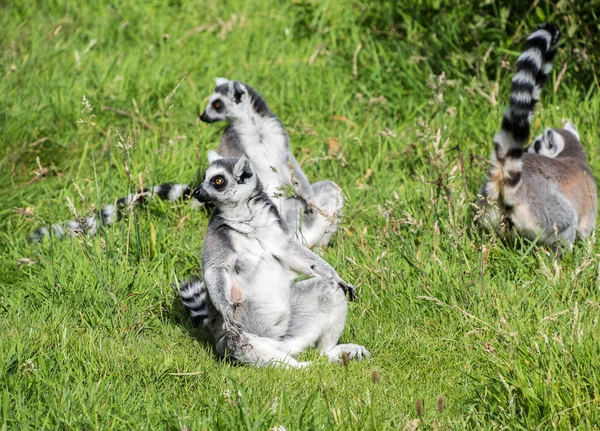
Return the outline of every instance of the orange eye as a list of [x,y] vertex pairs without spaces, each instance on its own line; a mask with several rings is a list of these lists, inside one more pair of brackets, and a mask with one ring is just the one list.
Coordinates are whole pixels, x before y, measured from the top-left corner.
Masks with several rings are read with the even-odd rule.
[[218,177],[215,181],[215,184],[218,185],[222,185],[223,183],[223,179],[219,178]]
[[217,108],[217,110],[221,108],[221,103],[217,101],[217,103],[216,101],[213,105],[213,106],[216,110]]

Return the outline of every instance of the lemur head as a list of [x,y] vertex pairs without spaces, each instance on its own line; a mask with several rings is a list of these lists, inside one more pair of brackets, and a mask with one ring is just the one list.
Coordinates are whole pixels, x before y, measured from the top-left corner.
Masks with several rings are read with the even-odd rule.
[[222,206],[234,206],[240,202],[246,201],[257,187],[258,180],[249,161],[245,156],[239,159],[233,158],[223,158],[213,151],[209,151],[208,156],[210,164],[206,172],[204,181],[199,187],[194,190],[193,195],[198,201],[205,203],[210,202],[214,202],[217,207]]
[[200,120],[204,122],[209,123],[225,120],[231,123],[244,118],[254,115],[267,116],[272,114],[263,98],[253,89],[247,85],[239,81],[230,81],[224,78],[215,78],[216,86],[212,95],[210,96],[208,105],[204,112],[200,115]]
[[548,157],[554,158],[561,154],[564,150],[576,144],[578,149],[579,145],[580,139],[577,129],[573,123],[568,121],[562,129],[558,128],[556,129],[546,128],[542,134],[537,137],[527,150],[530,153],[534,153]]

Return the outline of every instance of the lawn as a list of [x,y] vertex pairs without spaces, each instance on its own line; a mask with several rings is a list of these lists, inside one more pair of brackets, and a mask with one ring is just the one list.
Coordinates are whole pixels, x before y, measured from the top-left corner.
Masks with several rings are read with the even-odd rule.
[[[486,21],[468,20],[459,7],[440,13],[440,2],[425,0],[409,14],[406,3],[388,27],[394,2],[233,0],[226,2],[175,0],[168,1],[17,1],[0,3],[0,236],[0,429],[300,430],[315,429],[598,429],[600,418],[600,248],[595,235],[576,244],[572,253],[556,263],[546,247],[523,241],[507,243],[476,226],[472,204],[486,175],[487,161],[508,95],[512,69],[526,33],[542,20],[556,18],[567,34],[533,124],[533,135],[571,118],[579,128],[593,173],[600,176],[598,57],[572,48],[583,41],[545,1],[523,12],[486,1]],[[330,247],[318,251],[348,281],[358,286],[359,302],[351,304],[342,341],[366,345],[372,358],[345,366],[327,363],[312,349],[300,357],[316,363],[306,370],[260,369],[235,365],[217,358],[204,331],[190,320],[173,285],[201,268],[200,253],[209,215],[185,203],[152,202],[96,236],[29,244],[27,234],[37,227],[88,213],[140,187],[167,182],[194,183],[207,165],[206,151],[216,148],[223,126],[197,120],[218,76],[242,80],[258,90],[287,127],[295,155],[312,183],[327,178],[339,184],[347,196],[343,224]]]

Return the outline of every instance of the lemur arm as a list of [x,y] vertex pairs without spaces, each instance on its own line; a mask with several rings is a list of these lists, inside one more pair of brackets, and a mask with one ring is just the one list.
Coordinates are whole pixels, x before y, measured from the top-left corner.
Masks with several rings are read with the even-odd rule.
[[236,305],[232,297],[233,284],[231,277],[234,265],[234,250],[232,249],[229,236],[221,230],[217,228],[211,229],[212,221],[204,243],[203,259],[204,273],[204,281],[211,301],[216,309],[222,316],[225,330],[237,332],[241,331],[239,323],[235,322],[234,313]]
[[235,303],[232,300],[231,294],[233,286],[228,266],[208,266],[204,272],[204,279],[211,301],[217,310],[223,317],[225,331],[239,332],[235,329],[241,330],[239,323],[234,320]]
[[290,243],[288,251],[287,262],[290,268],[298,273],[314,277],[325,277],[330,278],[337,282],[340,288],[347,294],[350,301],[357,301],[357,297],[354,286],[344,281],[333,268],[327,262],[297,241],[290,239]]

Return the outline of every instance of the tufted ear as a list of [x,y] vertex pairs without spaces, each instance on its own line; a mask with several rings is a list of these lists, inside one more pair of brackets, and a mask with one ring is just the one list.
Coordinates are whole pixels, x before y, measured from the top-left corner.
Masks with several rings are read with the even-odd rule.
[[233,170],[233,177],[237,180],[238,184],[245,184],[246,180],[250,178],[254,175],[251,164],[247,157],[243,155],[236,163]]
[[212,150],[208,152],[207,157],[210,164],[211,164],[215,161],[221,159],[223,159],[223,157],[219,155],[216,151],[212,151]]
[[216,77],[215,79],[215,83],[217,87],[222,85],[224,84],[226,84],[230,81],[228,79],[220,77]]
[[234,85],[234,103],[239,104],[248,93],[248,91],[245,85],[235,80]]
[[580,140],[580,136],[576,127],[573,122],[569,121],[565,124],[564,129],[566,130],[573,134],[578,140]]

